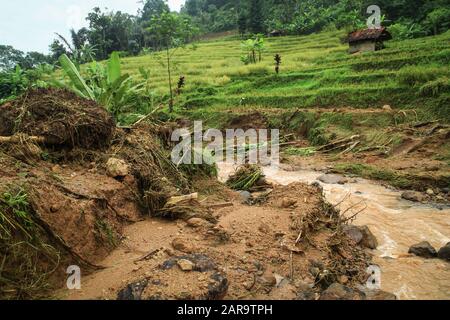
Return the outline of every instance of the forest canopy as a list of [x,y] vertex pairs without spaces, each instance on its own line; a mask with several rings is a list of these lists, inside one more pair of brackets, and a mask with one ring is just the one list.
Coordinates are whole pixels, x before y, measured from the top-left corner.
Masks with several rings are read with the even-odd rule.
[[[288,35],[303,35],[330,29],[350,29],[364,28],[368,15],[366,11],[369,5],[376,4],[381,8],[383,26],[388,26],[395,39],[405,39],[438,34],[449,30],[450,0],[377,0],[375,4],[373,0],[199,0],[186,0],[185,4],[177,15],[197,32],[184,40],[188,42],[200,34],[237,30],[242,35],[276,32]],[[152,51],[156,51],[164,47],[151,23],[170,10],[166,0],[145,0],[137,15],[132,15],[118,11],[111,11],[94,8],[86,17],[87,27],[76,30],[70,30],[70,39],[55,33],[55,39],[49,46],[49,54],[34,52],[25,53],[10,46],[0,44],[0,70],[13,70],[17,64],[23,69],[31,69],[42,64],[57,64],[60,56],[65,54],[80,64],[95,60],[106,60],[112,52],[119,52],[121,56],[134,56]]]

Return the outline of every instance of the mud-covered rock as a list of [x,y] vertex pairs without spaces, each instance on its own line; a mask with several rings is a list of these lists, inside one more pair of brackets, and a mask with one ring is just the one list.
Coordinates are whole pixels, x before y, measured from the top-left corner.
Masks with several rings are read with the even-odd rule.
[[228,279],[221,273],[218,272],[213,274],[210,278],[210,282],[208,286],[208,293],[206,298],[209,300],[218,300],[223,299],[227,292],[228,288]]
[[322,292],[319,299],[322,300],[363,300],[365,299],[365,295],[361,291],[347,287],[341,284],[337,283],[334,283],[327,288],[327,289]]
[[410,201],[417,202],[422,202],[426,200],[426,196],[423,194],[419,192],[415,191],[406,191],[401,194],[401,196],[402,198]]
[[184,259],[179,259],[177,263],[181,270],[186,271],[192,271],[194,267],[194,265],[191,261]]
[[446,245],[439,249],[437,256],[441,259],[445,260],[450,261],[450,242],[446,244]]
[[426,241],[422,241],[422,242],[412,245],[409,249],[408,253],[409,253],[425,258],[433,258],[437,256],[437,253],[434,247],[432,247],[430,243]]
[[240,198],[242,203],[247,204],[251,201],[252,197],[251,193],[247,191],[238,191]]
[[194,249],[193,245],[191,244],[186,240],[182,238],[175,238],[172,242],[172,247],[176,250],[186,253],[191,253]]
[[200,254],[188,254],[190,255],[177,256],[165,261],[161,266],[162,269],[167,270],[172,268],[177,265],[180,260],[187,260],[193,264],[192,270],[202,272],[216,270],[217,268],[216,264],[208,257],[204,255]]
[[376,238],[367,226],[360,226],[348,225],[344,227],[344,231],[347,235],[349,237],[357,244],[367,248],[374,249],[376,249],[378,245],[378,242]]
[[326,184],[344,184],[348,182],[348,179],[340,175],[332,174],[324,174],[320,176],[316,179]]
[[129,167],[125,161],[121,159],[113,158],[109,158],[106,164],[106,167],[107,175],[114,178],[119,177],[124,177],[128,175],[129,173]]
[[147,286],[149,281],[145,280],[141,280],[127,285],[127,286],[118,293],[117,300],[141,300],[142,294],[144,290]]
[[209,225],[210,223],[203,219],[194,217],[186,221],[187,225],[192,228],[198,228],[200,227]]

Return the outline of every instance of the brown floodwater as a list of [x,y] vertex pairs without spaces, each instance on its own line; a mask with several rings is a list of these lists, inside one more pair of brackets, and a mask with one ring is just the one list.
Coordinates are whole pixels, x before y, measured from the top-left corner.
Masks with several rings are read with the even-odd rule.
[[[439,259],[426,259],[406,254],[410,246],[422,241],[428,241],[437,250],[450,241],[450,208],[414,203],[401,198],[401,192],[384,186],[377,182],[359,178],[351,178],[347,184],[328,184],[320,183],[323,187],[326,198],[331,204],[336,204],[346,216],[350,216],[354,213],[361,211],[356,217],[353,224],[358,225],[367,225],[376,237],[379,245],[372,253],[374,257],[373,262],[381,268],[381,289],[393,293],[400,299],[450,299],[450,263]],[[264,173],[268,181],[284,185],[295,182],[301,182],[310,183],[315,182],[322,172],[309,170],[287,171],[270,167],[263,167]],[[219,177],[223,182],[234,170],[233,165],[219,163]]]

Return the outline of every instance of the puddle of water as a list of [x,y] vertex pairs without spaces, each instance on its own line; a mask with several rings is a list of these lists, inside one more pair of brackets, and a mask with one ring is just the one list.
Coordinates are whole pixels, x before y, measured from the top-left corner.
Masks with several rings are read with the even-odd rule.
[[[381,285],[382,289],[396,294],[399,299],[450,299],[450,263],[437,259],[424,259],[417,257],[410,257],[405,255],[411,245],[425,240],[438,249],[450,241],[450,208],[440,209],[403,200],[399,191],[389,189],[376,183],[365,179],[358,178],[351,182],[341,185],[320,183],[323,187],[326,198],[332,204],[340,203],[339,208],[343,211],[353,206],[354,213],[360,209],[365,208],[355,219],[354,224],[359,225],[367,225],[377,238],[379,243],[378,248],[373,251],[375,264],[379,265],[382,271],[381,278]],[[263,170],[268,181],[284,185],[296,182],[313,183],[323,173],[309,170],[287,171],[264,166]],[[230,174],[234,172],[235,168],[232,164],[219,163],[219,179],[224,182]]]

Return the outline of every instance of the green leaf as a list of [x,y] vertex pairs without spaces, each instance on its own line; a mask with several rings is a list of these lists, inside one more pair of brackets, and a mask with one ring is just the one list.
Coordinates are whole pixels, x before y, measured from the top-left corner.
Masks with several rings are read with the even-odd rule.
[[121,71],[120,60],[118,52],[112,52],[111,57],[108,62],[108,79],[109,83],[113,83],[117,81],[121,76]]
[[69,78],[73,87],[77,89],[83,96],[89,99],[96,100],[92,91],[86,83],[73,63],[66,54],[60,55],[59,61],[64,71]]

